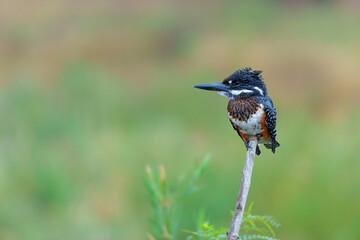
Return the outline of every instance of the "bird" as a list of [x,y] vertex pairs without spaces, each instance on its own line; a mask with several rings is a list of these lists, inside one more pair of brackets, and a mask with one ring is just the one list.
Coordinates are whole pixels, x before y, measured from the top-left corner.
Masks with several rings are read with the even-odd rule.
[[277,132],[276,128],[277,114],[276,109],[271,98],[268,95],[266,86],[261,75],[262,71],[256,70],[252,70],[249,66],[236,71],[222,81],[222,82],[199,84],[192,86],[199,89],[214,91],[229,99],[227,110],[229,119],[234,129],[242,139],[247,149],[249,149],[249,142],[251,137],[255,136],[258,141],[256,148],[256,154],[261,155],[259,144],[263,144],[268,149],[275,153],[275,151],[280,145],[276,140]]

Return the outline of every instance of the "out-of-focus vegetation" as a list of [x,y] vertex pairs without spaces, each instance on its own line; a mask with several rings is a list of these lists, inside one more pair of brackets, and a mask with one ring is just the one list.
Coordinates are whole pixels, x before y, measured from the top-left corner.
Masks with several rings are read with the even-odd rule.
[[[209,164],[210,157],[208,154],[204,160],[193,169],[181,172],[173,184],[169,184],[164,166],[160,165],[158,169],[154,169],[148,166],[146,168],[146,176],[143,181],[147,191],[147,199],[151,206],[151,230],[147,235],[150,240],[157,239],[185,239],[184,236],[179,237],[181,229],[178,227],[182,224],[180,211],[185,197],[198,191],[197,183]],[[244,213],[241,225],[241,230],[239,234],[240,238],[245,240],[250,239],[260,239],[275,240],[276,235],[274,229],[280,226],[271,216],[251,215],[253,204],[252,202]],[[204,209],[198,211],[198,225],[196,230],[181,230],[189,235],[186,240],[225,240],[227,234],[228,228],[217,228],[205,220]]]
[[189,170],[180,174],[177,180],[174,184],[169,184],[169,182],[166,178],[166,174],[164,166],[160,166],[158,171],[147,166],[146,171],[147,175],[144,181],[147,191],[147,198],[151,206],[152,211],[151,224],[151,232],[147,233],[150,239],[177,239],[180,231],[179,227],[180,223],[180,209],[184,198],[190,194],[196,192],[198,188],[197,188],[196,184],[206,168],[209,162],[210,156],[207,156],[200,165],[190,172]]
[[50,1],[7,1],[0,9],[0,69],[1,77],[0,102],[0,239],[147,239],[151,212],[142,182],[146,165],[164,165],[168,175],[174,175],[208,153],[213,153],[212,164],[199,182],[199,192],[184,199],[181,229],[195,229],[198,208],[203,208],[210,222],[216,226],[228,226],[239,185],[245,152],[243,144],[228,122],[226,111],[227,100],[219,95],[193,89],[192,84],[219,81],[237,69],[248,66],[262,70],[270,94],[278,110],[278,140],[281,145],[275,155],[266,150],[256,161],[248,201],[257,204],[253,214],[271,215],[283,225],[276,231],[279,239],[360,239],[360,174],[359,148],[360,126],[359,68],[360,60],[360,10],[357,1],[229,1],[190,2],[186,1],[59,1]]

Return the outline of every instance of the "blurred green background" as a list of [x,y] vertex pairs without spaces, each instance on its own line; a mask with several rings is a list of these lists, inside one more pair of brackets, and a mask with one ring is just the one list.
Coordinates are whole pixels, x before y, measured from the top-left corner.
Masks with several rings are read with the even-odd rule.
[[253,212],[272,216],[283,225],[276,231],[280,239],[360,239],[360,161],[358,152],[360,145],[360,83],[359,78],[360,56],[360,5],[358,1],[175,1],[59,1],[5,1],[0,9],[0,227],[0,239],[147,239],[146,234],[149,230],[150,207],[146,201],[143,181],[145,166],[165,165],[168,179],[175,179],[179,171],[199,161],[208,153],[212,153],[212,161],[200,184],[200,191],[186,199],[182,209],[182,229],[194,229],[199,209],[204,209],[209,220],[218,226],[228,227],[239,185],[245,152],[244,146],[227,119],[226,99],[216,94],[194,89],[193,84],[220,81],[237,69],[249,66],[261,70],[271,96],[278,110],[278,140],[281,144],[275,155],[266,150],[256,160],[249,200],[255,202]]

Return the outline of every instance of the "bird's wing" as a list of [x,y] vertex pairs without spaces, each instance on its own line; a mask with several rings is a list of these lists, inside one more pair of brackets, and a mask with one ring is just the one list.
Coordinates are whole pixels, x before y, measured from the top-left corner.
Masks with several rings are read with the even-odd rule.
[[268,96],[266,96],[263,104],[264,106],[264,110],[266,114],[265,123],[268,129],[269,134],[272,140],[272,143],[270,144],[264,144],[266,148],[272,149],[272,152],[275,153],[275,148],[279,147],[280,145],[276,140],[277,133],[276,130],[276,117],[277,115],[276,110],[270,97]]

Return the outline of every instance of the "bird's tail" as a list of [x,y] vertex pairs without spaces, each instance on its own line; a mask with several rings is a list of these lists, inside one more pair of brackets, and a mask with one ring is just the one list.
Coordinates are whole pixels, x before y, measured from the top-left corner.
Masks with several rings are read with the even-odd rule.
[[271,143],[272,144],[264,144],[265,147],[272,150],[273,153],[275,153],[275,149],[281,145],[274,139],[273,139]]

